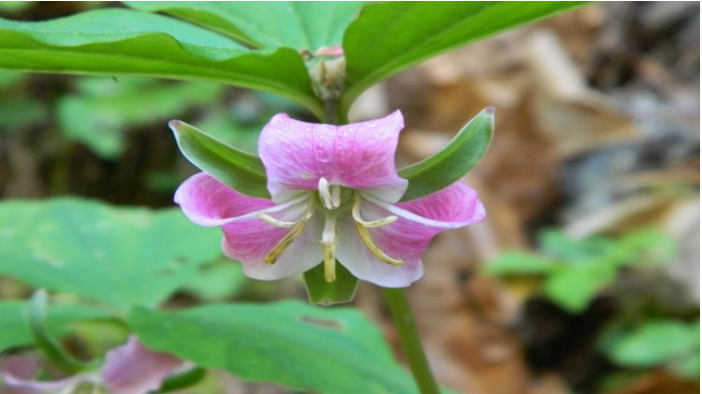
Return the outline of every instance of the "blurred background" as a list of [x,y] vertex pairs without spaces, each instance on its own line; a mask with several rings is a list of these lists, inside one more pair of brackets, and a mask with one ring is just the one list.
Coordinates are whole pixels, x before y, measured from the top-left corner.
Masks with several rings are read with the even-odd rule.
[[[431,60],[366,92],[352,110],[352,121],[376,118],[400,108],[408,125],[401,138],[399,165],[415,162],[441,149],[468,120],[489,104],[497,108],[496,135],[487,156],[465,180],[478,191],[489,212],[486,222],[440,235],[425,256],[426,276],[409,290],[433,368],[444,386],[462,393],[697,393],[699,388],[700,216],[700,15],[698,2],[616,2],[591,5],[469,46]],[[285,112],[298,119],[314,120],[303,108],[271,95],[206,83],[186,83],[130,77],[84,77],[0,72],[0,196],[4,199],[41,199],[70,194],[120,205],[171,207],[175,187],[197,170],[180,155],[166,124],[173,117],[191,123],[224,141],[255,153],[259,129],[276,113]],[[301,280],[264,283],[245,280],[237,264],[218,259],[207,265],[170,302],[174,307],[229,300],[266,301],[289,297],[306,298]],[[21,20],[45,20],[99,7],[120,7],[111,2],[15,2],[0,2],[0,17]],[[378,290],[362,283],[354,304],[381,325],[392,344],[398,344]],[[245,384],[223,374],[190,392],[275,393],[285,391],[266,384]],[[9,278],[0,278],[0,299],[21,299],[33,291],[29,286]]]

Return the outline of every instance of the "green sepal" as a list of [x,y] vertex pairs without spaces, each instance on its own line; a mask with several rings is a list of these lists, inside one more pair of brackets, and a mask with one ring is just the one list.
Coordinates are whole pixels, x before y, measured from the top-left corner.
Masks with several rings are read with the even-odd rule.
[[186,158],[196,166],[237,191],[250,197],[271,198],[266,186],[267,180],[265,169],[261,160],[256,156],[228,145],[208,135],[202,131],[186,123],[175,120],[169,123],[181,151]]
[[325,281],[324,276],[324,264],[319,264],[314,268],[305,272],[304,275],[305,284],[309,300],[312,304],[329,305],[349,302],[353,300],[355,295],[358,283],[358,279],[354,276],[342,265],[337,260],[336,267],[336,280],[330,283]]
[[447,187],[457,181],[471,170],[485,155],[491,142],[494,129],[494,107],[487,107],[466,124],[446,147],[439,152],[419,162],[399,170],[399,175],[409,181],[408,189],[400,201],[407,201],[417,199],[434,193]]

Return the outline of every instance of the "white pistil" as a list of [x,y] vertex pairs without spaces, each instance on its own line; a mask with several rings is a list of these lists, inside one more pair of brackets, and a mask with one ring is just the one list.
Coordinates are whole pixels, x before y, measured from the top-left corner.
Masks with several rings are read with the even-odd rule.
[[323,247],[324,267],[324,273],[325,281],[329,283],[334,282],[336,279],[335,266],[336,268],[336,259],[337,237],[336,225],[337,215],[335,214],[327,214],[325,217],[325,223],[321,242]]
[[332,195],[330,190],[330,186],[325,177],[320,177],[318,185],[318,190],[321,202],[325,208],[330,210],[334,209]]

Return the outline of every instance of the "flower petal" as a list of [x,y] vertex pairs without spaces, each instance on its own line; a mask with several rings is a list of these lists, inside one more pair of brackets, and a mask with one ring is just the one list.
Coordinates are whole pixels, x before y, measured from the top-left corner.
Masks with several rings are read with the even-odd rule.
[[[383,262],[373,255],[358,235],[352,216],[345,216],[338,222],[339,240],[337,247],[337,260],[349,270],[356,277],[383,287],[406,287],[423,276],[422,262],[420,258],[414,258],[399,266],[393,266]],[[371,234],[375,237],[379,229],[370,229]],[[391,257],[401,257],[398,255],[391,255]],[[387,251],[381,246],[381,250]]]
[[108,352],[102,372],[104,382],[111,394],[127,394],[146,393],[158,389],[165,378],[174,373],[184,365],[183,361],[167,353],[155,352],[146,348],[133,334],[128,339],[127,343]]
[[268,200],[244,196],[205,173],[199,173],[190,178],[179,187],[175,199],[189,218],[196,223],[208,226],[221,226],[224,233],[222,247],[226,256],[243,262],[245,274],[255,279],[266,280],[274,280],[304,272],[319,263],[323,259],[319,241],[321,234],[321,226],[318,219],[311,218],[303,232],[287,247],[274,264],[268,264],[263,260],[292,229],[274,226],[260,219],[259,215],[264,214],[281,221],[293,222],[302,219],[308,210],[311,195],[308,193],[278,206]]
[[378,247],[390,257],[403,260],[404,264],[400,266],[393,266],[381,261],[372,254],[359,237],[352,220],[348,219],[340,229],[340,242],[337,253],[338,260],[353,274],[359,278],[384,287],[406,287],[421,277],[423,272],[421,258],[433,237],[443,231],[464,226],[484,219],[485,211],[474,190],[463,184],[458,182],[445,189],[427,197],[395,205],[385,203],[372,196],[366,195],[361,206],[361,216],[368,221],[376,220],[392,215],[399,217],[394,223],[381,227],[368,229]]
[[[263,260],[291,230],[272,226],[259,220],[251,219],[234,222],[223,226],[225,235],[222,246],[225,254],[229,257],[241,261],[246,275],[252,278],[260,280],[275,280],[305,272],[318,264],[323,260],[322,249],[319,242],[321,237],[324,222],[315,214],[308,222],[302,233],[291,243],[272,265]],[[289,209],[280,213],[279,220],[294,220],[286,215],[288,214],[296,219],[301,215]]]
[[283,114],[276,115],[263,129],[259,142],[259,154],[266,169],[268,180],[268,188],[275,202],[285,201],[303,190],[317,190],[319,178],[324,177],[331,184],[337,184],[366,191],[388,202],[397,202],[407,188],[407,181],[399,177],[394,162],[394,157],[399,135],[404,126],[401,112],[397,111],[386,117],[371,121],[340,126],[307,123],[294,120]]
[[174,200],[180,205],[184,213],[191,221],[204,226],[220,226],[238,217],[275,206],[272,201],[264,199],[245,196],[230,188],[206,173],[202,172],[191,176],[177,189]]

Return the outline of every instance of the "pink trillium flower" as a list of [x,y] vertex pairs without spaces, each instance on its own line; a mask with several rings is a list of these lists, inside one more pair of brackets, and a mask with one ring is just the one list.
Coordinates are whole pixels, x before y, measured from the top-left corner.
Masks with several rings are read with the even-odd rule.
[[[222,247],[226,256],[241,261],[246,275],[258,280],[275,280],[304,272],[323,262],[326,282],[334,282],[337,261],[357,277],[384,287],[406,287],[423,275],[421,258],[433,237],[442,231],[468,225],[485,219],[485,210],[474,190],[459,181],[432,195],[398,204],[408,185],[408,181],[398,176],[394,161],[399,134],[404,127],[402,114],[397,111],[386,117],[366,122],[340,126],[307,123],[291,119],[286,114],[278,114],[264,127],[259,140],[259,154],[268,176],[267,187],[273,199],[252,198],[236,191],[206,173],[199,173],[186,180],[176,191],[175,200],[189,219],[202,226],[220,226],[224,233]],[[179,125],[174,121],[170,126],[174,128]]]
[[107,353],[104,365],[99,372],[82,374],[55,381],[38,381],[30,379],[38,372],[38,365],[17,367],[18,362],[14,361],[12,367],[0,372],[3,384],[0,388],[9,394],[27,394],[70,393],[79,392],[83,388],[92,390],[88,392],[104,392],[112,394],[144,394],[159,389],[164,379],[185,367],[185,362],[165,353],[155,352],[148,349],[134,336],[130,336],[127,343],[114,349]]

